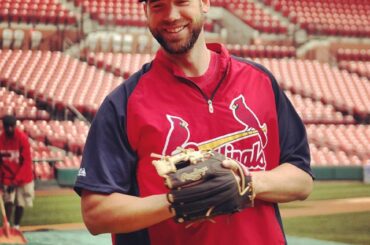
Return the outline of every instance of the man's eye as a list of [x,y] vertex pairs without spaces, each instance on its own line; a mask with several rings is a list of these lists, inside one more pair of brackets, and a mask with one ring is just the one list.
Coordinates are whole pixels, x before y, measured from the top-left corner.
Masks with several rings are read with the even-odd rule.
[[189,5],[189,2],[191,1],[187,0],[178,0],[176,3],[179,5]]

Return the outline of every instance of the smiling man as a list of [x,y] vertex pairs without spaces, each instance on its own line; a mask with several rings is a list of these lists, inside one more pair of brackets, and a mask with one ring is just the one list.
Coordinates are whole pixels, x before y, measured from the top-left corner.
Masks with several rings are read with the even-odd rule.
[[[94,119],[85,145],[81,167],[74,189],[81,197],[81,206],[84,221],[91,234],[112,233],[113,244],[167,244],[171,245],[190,244],[208,245],[223,244],[286,244],[278,203],[306,199],[312,189],[312,174],[310,166],[310,156],[305,128],[300,118],[270,72],[260,65],[243,59],[231,56],[222,44],[206,44],[203,26],[210,4],[210,0],[148,0],[143,3],[149,29],[161,46],[153,61],[147,64],[107,96]],[[224,167],[234,170],[233,165],[241,166],[246,173],[250,171],[254,193],[254,207],[245,208],[236,213],[215,216],[211,221],[203,220],[192,223],[179,223],[173,218],[177,215],[167,197],[168,190],[153,166],[151,154],[174,155],[178,148],[204,150],[213,150],[231,159],[224,162]]]
[[148,27],[154,37],[167,52],[171,54],[184,54],[192,48],[198,39],[199,35],[204,33],[202,31],[205,16],[203,11],[206,11],[208,7],[199,2],[182,1],[174,4],[181,8],[170,9],[172,8],[162,1],[152,1],[145,7],[148,19]]

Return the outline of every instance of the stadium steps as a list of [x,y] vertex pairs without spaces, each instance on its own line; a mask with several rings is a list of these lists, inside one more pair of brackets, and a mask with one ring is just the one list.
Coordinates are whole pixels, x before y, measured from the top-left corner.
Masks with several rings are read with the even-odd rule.
[[[291,24],[293,25],[288,18],[284,17],[280,12],[274,10],[274,8],[269,5],[265,4],[262,0],[250,0],[253,2],[259,7],[264,9],[265,12],[277,19],[282,23],[287,25]],[[288,25],[288,35],[291,35],[293,30],[296,27],[291,26],[290,28]]]
[[72,1],[64,0],[59,0],[60,3],[67,9],[77,15],[81,15],[81,9],[80,7],[76,7]]

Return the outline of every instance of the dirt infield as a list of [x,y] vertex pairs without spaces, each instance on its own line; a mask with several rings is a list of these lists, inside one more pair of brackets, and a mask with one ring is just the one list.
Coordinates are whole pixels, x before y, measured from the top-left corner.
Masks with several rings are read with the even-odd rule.
[[36,197],[39,196],[49,196],[58,195],[69,194],[73,194],[75,193],[73,189],[69,188],[60,188],[54,187],[56,188],[44,189],[40,190],[36,190]]
[[287,204],[286,207],[283,204],[280,210],[283,218],[295,217],[308,216],[323,215],[327,215],[341,213],[346,213],[359,212],[370,211],[370,197],[365,197],[361,198],[338,199],[330,200],[310,201],[296,202],[291,204]]
[[70,223],[66,224],[60,224],[46,225],[28,226],[21,227],[21,231],[25,232],[32,231],[36,231],[55,230],[79,230],[86,229],[86,226],[82,223]]

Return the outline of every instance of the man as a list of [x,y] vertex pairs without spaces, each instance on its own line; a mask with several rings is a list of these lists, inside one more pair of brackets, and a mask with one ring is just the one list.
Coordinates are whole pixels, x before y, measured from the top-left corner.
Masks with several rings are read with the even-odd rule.
[[[224,46],[217,44],[206,44],[203,30],[204,18],[210,7],[210,0],[147,0],[143,5],[149,29],[161,46],[153,62],[146,65],[111,93],[102,104],[92,124],[86,143],[81,168],[74,188],[80,196],[84,222],[92,234],[113,233],[114,244],[282,244],[286,243],[277,203],[305,199],[312,191],[312,177],[307,139],[303,123],[271,74],[261,66],[229,55]],[[214,222],[198,222],[191,226],[175,223],[166,198],[166,189],[161,178],[157,174],[152,163],[151,153],[172,154],[178,145],[184,148],[212,149],[242,163],[251,171],[256,196],[254,206],[231,215],[221,215],[214,218]]]
[[21,221],[24,211],[24,207],[33,207],[34,187],[32,165],[30,146],[27,135],[16,127],[16,118],[11,115],[3,116],[3,132],[0,136],[0,173],[1,183],[3,186],[3,195],[7,217],[11,220],[14,207],[15,205],[14,220],[13,224],[15,228],[19,229]]

